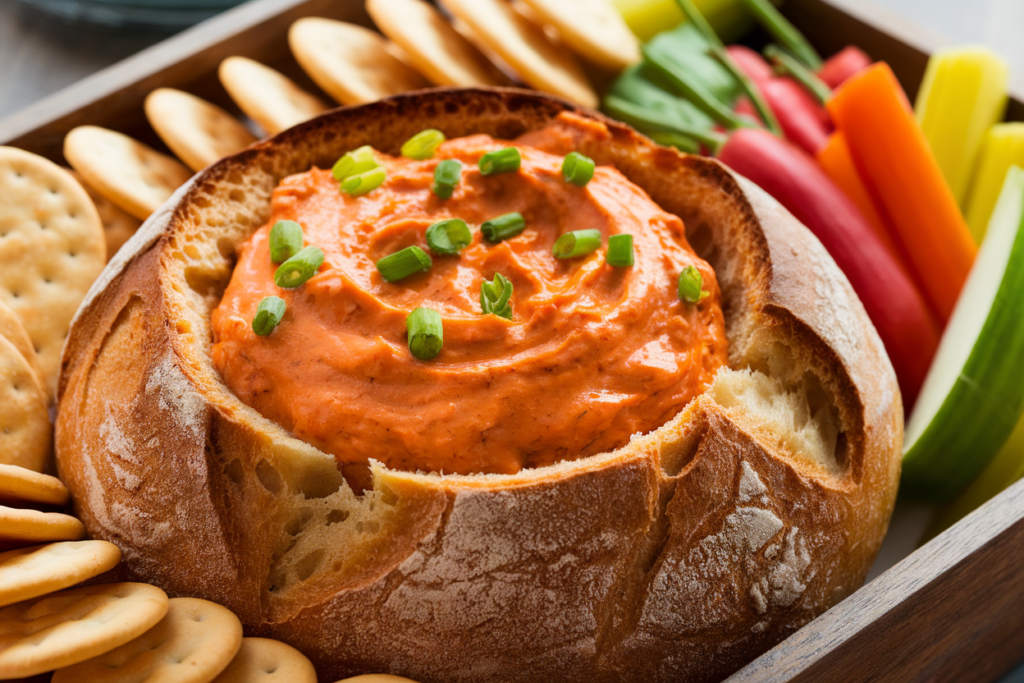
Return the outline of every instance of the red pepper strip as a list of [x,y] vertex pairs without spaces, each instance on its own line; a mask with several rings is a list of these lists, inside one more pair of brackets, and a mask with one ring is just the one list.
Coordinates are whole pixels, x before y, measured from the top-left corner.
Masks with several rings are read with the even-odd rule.
[[813,156],[826,144],[833,127],[826,111],[803,86],[791,79],[777,77],[761,84],[761,90],[776,116],[786,138]]
[[870,57],[858,48],[854,46],[848,46],[825,61],[817,75],[823,81],[833,90],[837,88],[849,78],[868,67],[873,63]]
[[735,61],[760,88],[763,95],[775,115],[786,138],[813,155],[825,145],[832,128],[827,112],[801,85],[791,78],[775,76],[771,66],[757,53],[741,46],[729,46],[728,51]]
[[907,410],[913,405],[938,345],[939,331],[924,300],[905,271],[876,236],[873,229],[857,208],[825,174],[817,163],[801,149],[762,130],[741,129],[733,132],[717,154],[719,159],[766,190],[814,233],[848,278],[874,324],[893,363]]

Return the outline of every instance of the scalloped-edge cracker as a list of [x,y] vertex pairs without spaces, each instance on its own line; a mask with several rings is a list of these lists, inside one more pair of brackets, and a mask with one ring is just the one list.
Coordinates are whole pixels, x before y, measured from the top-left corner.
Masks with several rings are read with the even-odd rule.
[[395,94],[429,87],[430,83],[405,62],[397,57],[393,46],[380,34],[360,26],[323,18],[307,17],[298,20],[290,28],[288,38],[293,55],[312,80],[338,102],[348,105],[372,102]]
[[126,212],[94,189],[74,170],[68,171],[77,179],[93,201],[101,220],[103,227],[106,244],[107,259],[108,263],[120,249],[141,226],[143,221]]
[[511,81],[474,45],[454,28],[436,8],[421,0],[367,0],[366,9],[382,32],[404,50],[413,66],[436,85],[462,87],[511,85]]
[[[42,472],[47,468],[52,450],[52,428],[49,418],[47,394],[30,366],[15,346],[4,337],[0,336],[0,464],[13,465],[37,472]],[[0,538],[4,533],[4,529],[0,528]]]
[[137,583],[117,583],[76,588],[23,602],[0,609],[0,678],[25,677],[72,665],[116,648],[148,631],[167,613],[169,599],[162,590],[153,586]]
[[85,538],[84,524],[75,517],[61,513],[46,512],[30,509],[23,509],[0,506],[0,547],[8,548],[21,547],[43,543],[61,541],[76,541]]
[[64,154],[70,164],[92,188],[131,215],[144,221],[192,176],[191,171],[177,160],[121,133],[96,126],[78,126],[68,133],[64,142]]
[[411,679],[389,674],[364,674],[338,681],[335,683],[418,683]]
[[610,0],[521,0],[545,23],[554,27],[565,44],[578,54],[601,67],[615,71],[619,71],[632,64],[639,62],[641,58],[639,42]]
[[121,553],[117,546],[103,540],[85,540],[85,541],[53,543],[45,545],[18,549],[0,553],[0,607],[2,607],[59,591],[92,578],[115,567],[121,559]]
[[243,638],[241,647],[227,668],[216,677],[211,683],[317,683],[317,676],[314,666],[306,656],[296,649],[282,642],[264,638]]
[[256,141],[256,137],[240,121],[218,106],[184,91],[171,88],[158,88],[150,93],[145,100],[144,108],[148,121],[163,141],[188,167],[197,172],[223,158],[241,151]]
[[560,96],[587,107],[597,107],[598,98],[574,54],[563,46],[552,42],[541,26],[535,24],[504,0],[444,0],[443,5],[472,30],[473,35],[493,49],[526,83],[539,90]]
[[271,136],[327,111],[331,107],[318,97],[303,89],[285,75],[254,60],[239,56],[232,56],[221,62],[218,71],[220,82],[239,108]]
[[19,352],[32,370],[39,384],[43,388],[43,374],[35,348],[18,315],[0,299],[0,337],[6,338]]
[[0,505],[7,502],[28,503],[41,505],[64,506],[69,502],[70,494],[65,485],[56,477],[34,471],[20,466],[0,464]]
[[85,190],[67,171],[45,158],[13,147],[0,147],[0,299],[18,315],[39,357],[43,383],[50,397],[54,396],[64,342],[72,319],[86,293],[105,265],[106,249],[102,226],[97,210]]
[[242,640],[242,624],[230,610],[209,601],[193,598],[175,598],[170,600],[166,616],[142,636],[115,649],[54,674],[53,683],[135,683],[139,681],[150,683],[208,683],[228,666],[239,650]]

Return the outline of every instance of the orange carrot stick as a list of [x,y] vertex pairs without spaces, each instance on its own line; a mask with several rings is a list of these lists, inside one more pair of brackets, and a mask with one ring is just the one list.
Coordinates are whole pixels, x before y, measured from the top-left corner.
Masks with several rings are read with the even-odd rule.
[[943,323],[948,319],[976,254],[976,247],[953,194],[946,182],[915,119],[905,95],[888,65],[877,63],[848,80],[826,105],[837,128],[844,133],[853,159],[870,192],[879,199],[884,213],[889,219],[926,296]]
[[893,241],[890,231],[855,166],[845,135],[840,131],[835,131],[829,138],[825,146],[818,151],[816,158],[823,170],[861,211],[883,244],[897,260],[904,262]]

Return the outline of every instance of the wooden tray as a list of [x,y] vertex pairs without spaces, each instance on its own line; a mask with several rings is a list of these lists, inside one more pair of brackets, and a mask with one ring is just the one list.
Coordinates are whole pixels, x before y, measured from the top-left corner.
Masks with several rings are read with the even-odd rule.
[[[894,565],[847,599],[732,676],[730,682],[995,681],[1024,656],[1024,511],[1024,484],[1022,480],[920,549],[911,552],[927,515],[900,505],[878,565]],[[154,88],[167,85],[191,92],[238,112],[216,79],[217,65],[229,55],[244,55],[279,69],[311,91],[320,93],[291,57],[285,36],[291,23],[302,16],[323,16],[371,26],[361,0],[253,0],[92,76],[1,121],[0,144],[16,146],[62,162],[63,137],[73,127],[87,123],[113,128],[164,149],[143,116],[143,99]],[[786,0],[782,10],[827,55],[851,43],[859,46],[875,58],[888,61],[912,98],[919,86],[929,54],[945,41],[864,0]],[[1024,121],[1024,96],[1015,92],[1006,117]]]

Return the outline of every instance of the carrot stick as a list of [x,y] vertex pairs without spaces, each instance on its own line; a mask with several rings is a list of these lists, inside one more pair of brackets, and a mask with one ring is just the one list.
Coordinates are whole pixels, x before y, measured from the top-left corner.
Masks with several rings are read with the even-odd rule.
[[826,106],[836,126],[845,134],[854,161],[870,192],[879,199],[883,210],[889,219],[927,298],[943,323],[948,319],[976,254],[976,247],[953,194],[946,182],[915,119],[905,95],[888,65],[880,62],[857,74],[839,88]]
[[845,135],[840,131],[835,131],[829,138],[825,146],[819,150],[816,156],[818,162],[825,172],[832,180],[861,211],[882,243],[891,254],[907,268],[905,261],[893,241],[890,231],[855,166]]

